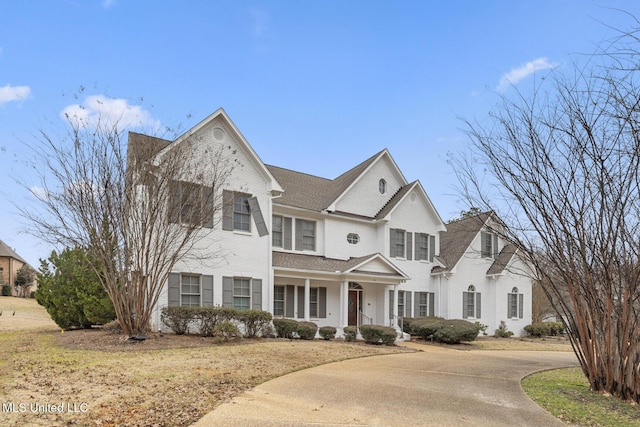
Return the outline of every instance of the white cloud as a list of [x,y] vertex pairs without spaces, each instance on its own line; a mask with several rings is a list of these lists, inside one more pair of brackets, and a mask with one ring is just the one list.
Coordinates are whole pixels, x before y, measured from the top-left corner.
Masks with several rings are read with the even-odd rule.
[[558,66],[560,64],[549,62],[547,57],[542,57],[529,62],[517,68],[512,69],[511,71],[503,75],[496,89],[499,91],[504,91],[509,87],[516,84],[537,71],[548,69],[552,69]]
[[102,7],[106,9],[108,9],[110,8],[117,3],[117,0],[102,0]]
[[7,85],[0,88],[0,106],[6,103],[13,101],[18,101],[23,100],[28,98],[31,92],[30,86],[15,86]]
[[159,131],[161,128],[161,122],[153,118],[149,112],[137,105],[130,105],[126,99],[120,99],[110,98],[103,95],[94,95],[86,98],[82,104],[75,104],[65,107],[60,114],[61,118],[69,121],[74,125],[80,127],[90,127],[94,128],[100,125],[111,127],[116,126],[121,130],[128,128],[143,128],[150,131]]

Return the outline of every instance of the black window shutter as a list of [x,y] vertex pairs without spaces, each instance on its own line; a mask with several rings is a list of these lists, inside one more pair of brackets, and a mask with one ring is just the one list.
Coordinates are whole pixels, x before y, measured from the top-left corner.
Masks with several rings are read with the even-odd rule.
[[206,228],[213,228],[214,218],[213,220],[215,198],[214,191],[214,187],[204,186],[202,193],[202,226]]
[[389,318],[392,319],[393,319],[394,313],[393,306],[394,308],[394,292],[393,290],[389,290]]
[[305,287],[303,286],[298,286],[297,288],[298,314],[297,318],[304,318],[305,314],[304,297],[305,299]]
[[294,299],[295,289],[293,285],[287,285],[286,287],[285,304],[285,317],[289,318],[293,318],[294,316]]
[[326,292],[327,288],[325,287],[322,287],[318,288],[318,302],[319,318],[326,318]]
[[303,237],[302,226],[302,222],[300,219],[296,219],[295,222],[295,250],[299,251],[303,250]]
[[427,316],[435,316],[435,293],[428,293],[428,311]]
[[253,196],[248,199],[251,214],[254,220],[259,236],[262,237],[269,234],[268,229],[265,222],[256,196]]
[[202,306],[213,306],[213,275],[201,275],[202,297]]
[[518,295],[519,301],[518,307],[519,311],[518,316],[521,320],[523,317],[523,308],[524,296],[523,294],[520,294]]
[[468,308],[467,310],[468,304],[468,300],[470,296],[470,293],[468,292],[463,292],[463,318],[467,318],[469,317]]
[[395,244],[396,234],[396,229],[391,228],[390,231],[390,240],[389,238],[390,243],[390,247],[389,256],[392,257],[396,257],[396,252],[395,248],[396,248]]
[[223,203],[222,212],[223,210],[222,226],[223,230],[232,231],[233,229],[233,213],[234,193],[233,191],[223,190]]
[[233,307],[233,277],[223,277],[223,306],[229,307]]
[[288,217],[284,217],[283,222],[283,249],[288,250],[292,250],[292,218]]
[[170,273],[168,280],[168,306],[180,306],[180,274],[174,273]]
[[255,310],[262,310],[262,279],[252,279],[251,282],[252,299],[252,303],[251,307]]
[[435,236],[433,235],[429,236],[428,234],[429,242],[429,261],[432,262],[433,262],[434,256],[436,255],[435,246]]

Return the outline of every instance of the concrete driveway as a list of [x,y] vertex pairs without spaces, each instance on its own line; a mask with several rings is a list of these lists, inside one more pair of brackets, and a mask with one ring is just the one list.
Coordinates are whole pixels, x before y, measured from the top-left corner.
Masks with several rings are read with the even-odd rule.
[[573,352],[462,351],[407,343],[425,351],[372,357],[329,364],[293,373],[265,383],[220,406],[198,422],[195,426],[394,426],[544,426],[565,425],[532,402],[521,389],[520,380],[526,375],[540,370],[578,365]]

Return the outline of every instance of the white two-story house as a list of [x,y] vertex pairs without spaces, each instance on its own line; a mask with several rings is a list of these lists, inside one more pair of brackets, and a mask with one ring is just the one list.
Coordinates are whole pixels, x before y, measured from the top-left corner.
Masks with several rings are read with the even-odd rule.
[[[191,143],[197,145],[193,152],[224,147],[235,167],[220,190],[223,207],[211,222],[215,227],[199,245],[200,257],[182,259],[175,267],[161,296],[153,321],[155,327],[161,327],[159,311],[163,306],[180,305],[202,306],[213,305],[233,306],[239,309],[269,310],[274,316],[312,321],[321,326],[336,326],[341,333],[343,327],[365,323],[398,326],[400,318],[434,316],[468,319],[486,324],[491,334],[501,320],[509,320],[515,306],[515,333],[531,321],[531,281],[524,276],[510,275],[506,264],[519,262],[515,253],[496,236],[489,255],[479,250],[476,262],[467,263],[479,238],[466,236],[462,253],[450,241],[459,235],[449,231],[419,181],[408,182],[386,148],[334,179],[323,178],[264,164],[224,111],[219,109],[175,141],[158,140],[160,153],[175,144]],[[138,144],[141,135],[131,133],[129,144]],[[481,228],[490,229],[485,223],[475,234],[482,235]]]

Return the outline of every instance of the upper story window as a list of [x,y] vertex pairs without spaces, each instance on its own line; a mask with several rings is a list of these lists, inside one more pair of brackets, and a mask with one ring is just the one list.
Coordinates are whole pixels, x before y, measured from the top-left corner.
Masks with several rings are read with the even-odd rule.
[[316,222],[311,220],[295,219],[296,229],[296,241],[295,250],[305,250],[316,251]]
[[399,229],[391,229],[390,234],[390,257],[403,258],[405,257],[405,230]]
[[381,194],[385,194],[387,190],[387,183],[384,179],[380,179],[378,184],[379,186],[379,191]]
[[251,223],[251,212],[249,207],[248,196],[244,194],[234,194],[233,213],[233,229],[241,231],[251,231],[250,227]]
[[481,253],[483,258],[496,258],[498,254],[498,235],[487,231],[481,231]]
[[283,246],[283,216],[274,215],[272,218],[272,246],[282,248]]
[[348,243],[353,244],[358,244],[360,239],[360,237],[358,234],[354,233],[350,233],[347,235],[347,239]]
[[172,181],[170,185],[170,193],[169,222],[184,225],[201,226],[209,228],[213,228],[213,188],[194,183],[182,181]]

